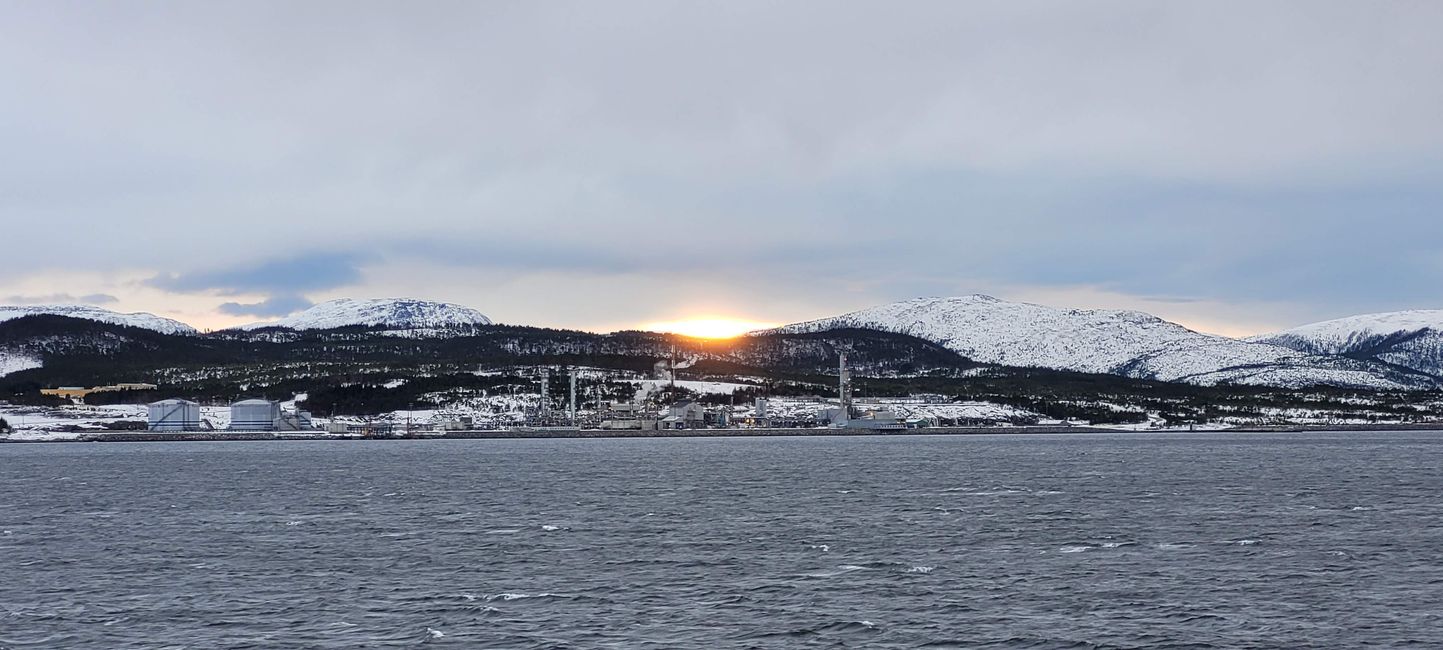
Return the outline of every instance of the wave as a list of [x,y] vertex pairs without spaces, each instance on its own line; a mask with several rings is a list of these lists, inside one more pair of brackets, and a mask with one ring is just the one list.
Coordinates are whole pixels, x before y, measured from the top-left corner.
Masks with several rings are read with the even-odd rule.
[[574,596],[546,592],[532,594],[524,593],[507,593],[489,594],[482,596],[483,600],[488,602],[501,601],[510,601],[536,599],[572,599]]

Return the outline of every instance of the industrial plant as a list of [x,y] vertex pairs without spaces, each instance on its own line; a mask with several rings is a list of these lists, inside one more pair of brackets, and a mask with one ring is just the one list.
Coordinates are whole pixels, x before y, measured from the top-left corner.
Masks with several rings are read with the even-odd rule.
[[[766,435],[805,431],[844,433],[886,432],[939,427],[936,417],[900,417],[886,405],[895,403],[909,413],[908,405],[896,400],[859,407],[854,399],[853,377],[845,350],[837,356],[835,398],[791,396],[777,400],[750,391],[742,405],[730,400],[704,399],[677,384],[676,370],[685,365],[672,359],[658,362],[651,379],[630,379],[638,388],[630,398],[607,399],[602,385],[592,380],[584,397],[579,389],[579,380],[594,370],[569,369],[564,376],[565,394],[560,400],[552,392],[554,368],[519,369],[518,374],[529,379],[536,393],[516,394],[523,383],[511,385],[510,410],[496,417],[484,417],[486,411],[423,410],[421,419],[412,420],[412,411],[397,411],[374,417],[331,417],[319,422],[293,403],[261,398],[238,399],[227,406],[205,405],[185,399],[165,399],[147,404],[144,432],[137,420],[135,430],[87,433],[89,440],[153,439],[483,437],[643,436],[690,435]],[[157,390],[156,385],[139,383],[89,388],[48,389],[57,397],[71,398],[77,408],[91,408],[83,404],[84,396],[116,390]],[[779,401],[787,408],[775,408]]]
[[201,406],[196,402],[180,399],[167,399],[148,404],[147,430],[153,432],[197,432],[208,431],[265,432],[288,432],[315,431],[310,412],[284,409],[279,401],[260,399],[249,399],[238,401],[230,405],[229,426],[219,428],[202,418]]

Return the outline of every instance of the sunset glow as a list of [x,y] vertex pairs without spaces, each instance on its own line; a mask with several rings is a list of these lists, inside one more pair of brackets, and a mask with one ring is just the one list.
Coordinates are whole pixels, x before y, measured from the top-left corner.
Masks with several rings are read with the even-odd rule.
[[673,333],[691,337],[717,339],[733,338],[756,330],[776,327],[777,323],[771,323],[729,318],[697,318],[646,324],[642,329],[649,331]]

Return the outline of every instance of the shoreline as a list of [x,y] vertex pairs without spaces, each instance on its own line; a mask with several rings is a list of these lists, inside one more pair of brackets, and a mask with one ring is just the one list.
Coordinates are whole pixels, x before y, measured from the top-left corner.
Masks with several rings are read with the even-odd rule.
[[369,440],[543,439],[704,438],[749,437],[893,436],[1044,435],[1070,434],[1263,433],[1429,431],[1443,431],[1443,423],[1388,424],[1288,425],[1239,427],[1220,429],[1130,429],[1084,426],[942,427],[911,429],[861,429],[793,428],[648,430],[537,430],[515,429],[421,432],[408,435],[377,437],[301,432],[83,432],[74,438],[52,439],[22,439],[0,438],[0,443],[145,442],[179,442]]

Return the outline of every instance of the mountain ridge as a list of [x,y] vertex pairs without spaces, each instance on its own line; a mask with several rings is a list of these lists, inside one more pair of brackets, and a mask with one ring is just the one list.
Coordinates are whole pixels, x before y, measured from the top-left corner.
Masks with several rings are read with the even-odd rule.
[[1202,333],[1143,312],[1127,310],[1061,309],[974,294],[969,296],[920,298],[880,305],[837,316],[788,325],[762,332],[790,332],[821,331],[843,327],[862,327],[907,334],[937,343],[976,361],[1010,366],[1046,368],[1207,385],[1225,383],[1296,387],[1326,385],[1380,389],[1432,388],[1437,382],[1385,365],[1346,358],[1306,354],[1290,348]]
[[166,334],[194,335],[200,333],[197,329],[185,323],[146,312],[138,312],[124,313],[87,305],[71,305],[54,304],[44,305],[0,306],[0,322],[35,315],[47,315],[71,317],[119,325],[144,328]]
[[1307,353],[1337,355],[1392,364],[1443,378],[1443,310],[1407,310],[1357,315],[1312,323],[1276,332],[1250,337],[1245,340],[1285,347]]
[[359,299],[341,298],[316,304],[307,309],[274,321],[252,323],[233,328],[246,331],[275,327],[299,330],[330,329],[354,326],[380,327],[388,329],[438,329],[493,324],[492,320],[477,310],[459,304],[404,298]]

